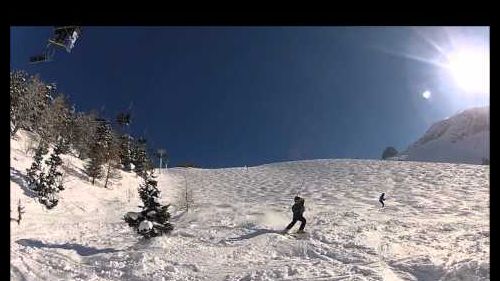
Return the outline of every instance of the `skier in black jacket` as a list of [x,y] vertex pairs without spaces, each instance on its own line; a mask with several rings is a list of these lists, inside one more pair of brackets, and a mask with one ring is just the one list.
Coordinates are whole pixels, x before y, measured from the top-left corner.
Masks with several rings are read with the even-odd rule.
[[379,196],[379,201],[382,205],[382,208],[385,206],[383,201],[387,200],[384,198],[385,194],[386,193],[382,193],[380,197]]
[[291,223],[286,227],[285,232],[289,230],[294,226],[297,221],[301,221],[301,225],[300,225],[298,233],[300,233],[304,232],[304,229],[306,224],[306,220],[303,216],[303,212],[305,211],[304,203],[304,199],[298,196],[297,195],[294,199],[295,203],[292,207],[293,215],[293,219]]

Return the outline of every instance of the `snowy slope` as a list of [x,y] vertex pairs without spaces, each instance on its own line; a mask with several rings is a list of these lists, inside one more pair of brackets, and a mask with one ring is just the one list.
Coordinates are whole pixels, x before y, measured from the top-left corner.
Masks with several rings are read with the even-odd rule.
[[[22,149],[25,137],[11,143],[11,216],[15,215],[16,202],[21,199],[27,211],[21,225],[11,221],[11,280],[270,280],[489,280],[489,166],[409,162],[349,160],[314,160],[271,164],[254,167],[207,170],[202,169],[176,168],[165,170],[159,179],[163,202],[173,202],[173,222],[176,228],[171,235],[144,241],[139,240],[121,218],[125,212],[137,210],[139,199],[136,191],[138,180],[133,174],[122,173],[122,179],[110,189],[94,186],[80,179],[82,163],[75,158],[66,157],[71,169],[66,190],[62,192],[60,205],[54,210],[46,211],[30,197],[21,180],[31,161]],[[298,191],[305,198],[308,238],[301,240],[278,234],[290,220],[292,199]],[[185,184],[192,190],[195,205],[187,213],[178,209]],[[377,199],[380,192],[387,192],[386,208],[380,210]],[[129,201],[128,190],[133,192]]]
[[489,107],[483,107],[479,108],[473,108],[462,112],[449,118],[436,123],[418,140],[405,151],[398,156],[413,161],[458,163],[481,164],[483,159],[490,159],[489,152],[490,144],[489,140],[490,134]]

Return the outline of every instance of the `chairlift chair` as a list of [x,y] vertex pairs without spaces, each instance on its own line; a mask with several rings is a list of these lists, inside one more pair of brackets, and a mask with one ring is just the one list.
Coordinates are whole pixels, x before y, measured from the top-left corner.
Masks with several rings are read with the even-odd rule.
[[59,26],[54,28],[54,33],[52,38],[48,39],[48,43],[45,48],[42,54],[30,57],[29,62],[33,64],[52,61],[56,50],[56,48],[64,48],[69,54],[75,45],[75,43],[81,34],[81,27],[77,26]]

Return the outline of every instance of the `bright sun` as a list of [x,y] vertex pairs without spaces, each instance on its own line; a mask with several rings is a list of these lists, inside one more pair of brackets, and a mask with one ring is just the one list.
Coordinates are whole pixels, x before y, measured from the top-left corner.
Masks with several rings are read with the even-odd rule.
[[[381,49],[382,51],[408,59],[435,66],[439,73],[437,76],[444,87],[450,92],[456,92],[456,87],[449,88],[451,82],[461,89],[460,93],[469,97],[480,98],[490,96],[490,69],[489,28],[481,28],[472,27],[468,28],[460,27],[446,27],[444,28],[413,28],[415,38],[419,40],[419,44],[409,44],[408,50],[404,52],[396,52],[389,49]],[[430,91],[425,91],[420,95],[425,99],[430,99],[432,95]]]
[[422,93],[422,97],[425,99],[429,99],[431,96],[431,92],[428,90],[427,90]]
[[489,73],[489,52],[486,51],[480,48],[464,48],[462,49],[458,49],[450,53],[447,57],[447,61],[446,68],[448,68],[456,82],[462,89],[472,94],[489,94]]

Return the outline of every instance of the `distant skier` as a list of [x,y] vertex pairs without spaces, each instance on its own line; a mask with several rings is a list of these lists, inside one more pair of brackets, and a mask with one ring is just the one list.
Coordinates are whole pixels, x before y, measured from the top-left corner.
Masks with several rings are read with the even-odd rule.
[[383,201],[387,200],[384,198],[385,194],[386,193],[382,193],[379,198],[379,202],[382,204],[382,208],[385,206]]
[[299,228],[298,233],[303,233],[306,224],[306,220],[303,216],[303,212],[305,211],[304,203],[304,199],[298,196],[297,195],[294,199],[295,202],[293,206],[292,205],[293,218],[292,222],[286,227],[285,232],[289,230],[294,226],[297,221],[301,221],[301,224]]

